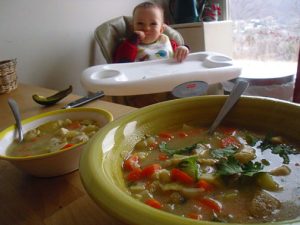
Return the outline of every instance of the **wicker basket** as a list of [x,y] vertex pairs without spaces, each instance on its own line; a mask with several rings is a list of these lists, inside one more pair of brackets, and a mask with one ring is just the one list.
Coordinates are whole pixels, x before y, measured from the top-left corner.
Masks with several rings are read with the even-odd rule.
[[7,93],[17,88],[17,84],[16,65],[16,59],[12,59],[10,60],[0,61],[0,94]]

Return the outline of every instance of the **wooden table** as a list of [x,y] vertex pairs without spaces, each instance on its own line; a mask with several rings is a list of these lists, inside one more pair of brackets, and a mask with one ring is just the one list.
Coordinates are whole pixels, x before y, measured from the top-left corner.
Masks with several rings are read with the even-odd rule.
[[[7,225],[78,225],[120,225],[122,223],[111,217],[99,208],[89,197],[86,193],[81,183],[78,171],[76,171],[66,175],[53,178],[38,178],[30,176],[20,171],[8,162],[0,159],[0,225]],[[41,95],[48,96],[56,92],[56,91],[38,87],[23,84],[19,84],[18,88],[10,93],[0,95],[0,130],[14,123],[14,119],[7,102],[7,98],[13,98],[19,103],[22,119],[32,116],[36,114],[57,109],[80,97],[75,95],[70,95],[65,98],[55,105],[50,107],[44,107],[39,105],[32,100],[32,95],[36,93]],[[115,119],[120,116],[135,110],[135,108],[104,101],[97,100],[84,106],[106,109],[111,112]]]

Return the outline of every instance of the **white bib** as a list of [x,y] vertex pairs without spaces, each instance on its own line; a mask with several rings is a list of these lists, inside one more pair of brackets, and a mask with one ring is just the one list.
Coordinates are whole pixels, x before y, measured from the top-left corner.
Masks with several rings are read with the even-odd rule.
[[135,62],[151,60],[160,59],[167,59],[171,57],[173,57],[173,49],[170,41],[168,36],[161,34],[161,35],[157,41],[151,44],[140,44],[136,47],[138,47],[138,51],[137,56]]

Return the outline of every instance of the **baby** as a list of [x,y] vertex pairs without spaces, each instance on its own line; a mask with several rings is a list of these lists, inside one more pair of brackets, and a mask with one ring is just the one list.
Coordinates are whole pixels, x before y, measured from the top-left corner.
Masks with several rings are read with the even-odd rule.
[[158,5],[154,3],[149,2],[145,2],[136,6],[133,11],[133,30],[134,32],[132,36],[122,42],[117,48],[114,57],[114,63],[135,62],[149,60],[168,58],[174,57],[177,62],[181,62],[186,58],[189,53],[188,47],[184,46],[179,46],[174,40],[170,40],[169,37],[163,34],[164,28],[164,13],[162,8]]

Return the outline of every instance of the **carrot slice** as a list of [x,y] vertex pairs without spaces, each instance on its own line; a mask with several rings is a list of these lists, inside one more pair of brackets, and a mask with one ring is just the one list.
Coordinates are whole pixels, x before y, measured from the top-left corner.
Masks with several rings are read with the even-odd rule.
[[180,182],[186,184],[193,184],[194,180],[191,176],[184,172],[176,168],[173,168],[171,171],[171,178],[172,180]]
[[78,121],[74,121],[66,127],[69,127],[67,128],[73,130],[78,129],[81,127],[80,123]]
[[188,213],[186,216],[186,217],[197,220],[202,220],[202,218],[203,218],[201,214],[195,213]]
[[229,127],[221,127],[219,128],[220,132],[221,132],[226,135],[231,135],[237,130],[235,128]]
[[205,206],[216,212],[220,212],[222,209],[222,204],[216,200],[215,200],[211,198],[204,198],[200,200],[200,203]]
[[139,163],[139,159],[138,155],[134,154],[135,155],[131,155],[128,159],[125,160],[123,164],[123,168],[126,170],[131,171],[136,168],[139,168],[140,167]]
[[158,144],[157,142],[152,142],[154,143],[150,143],[149,146],[151,148],[155,148],[159,145]]
[[161,132],[161,134],[160,132],[158,136],[160,137],[160,138],[169,140],[175,137],[170,133],[168,132]]
[[237,139],[237,138],[233,136],[229,136],[224,138],[221,140],[221,147],[224,148],[228,147],[230,145],[237,146],[235,147],[240,147],[241,145],[241,144]]
[[140,168],[136,168],[132,170],[127,176],[127,180],[133,182],[141,179],[142,175],[141,177],[142,170]]
[[178,135],[180,138],[184,138],[188,136],[189,135],[185,132],[182,131],[178,133]]
[[146,204],[154,208],[158,209],[162,208],[162,205],[159,201],[152,198],[151,199],[147,199],[145,202]]
[[148,166],[147,166],[142,170],[141,175],[142,177],[146,177],[148,178],[152,176],[155,172],[161,169],[161,166],[158,164],[152,164]]
[[158,157],[160,161],[164,161],[168,159],[169,158],[167,154],[164,153],[160,153]]
[[196,185],[198,188],[203,188],[204,190],[209,192],[213,190],[214,189],[214,185],[210,183],[205,180],[201,179],[203,180],[199,180]]

